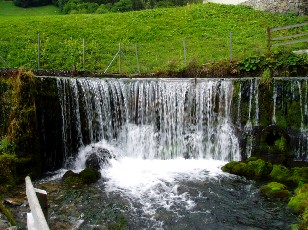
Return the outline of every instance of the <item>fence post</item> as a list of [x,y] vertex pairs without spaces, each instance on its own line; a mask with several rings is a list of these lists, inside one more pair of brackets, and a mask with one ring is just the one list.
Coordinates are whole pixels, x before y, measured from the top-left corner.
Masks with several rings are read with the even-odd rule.
[[[39,190],[34,188],[32,184],[31,180],[29,176],[28,175],[25,179],[26,187],[26,193],[29,204],[31,211],[31,213],[27,213],[27,226],[29,230],[49,230],[48,224],[43,212],[37,196],[36,193],[42,193],[42,196],[46,196],[46,203],[47,201],[47,193],[43,190]],[[47,213],[46,211],[46,215],[48,215]],[[46,206],[47,208],[47,203]]]
[[40,35],[38,32],[38,66],[37,67],[39,71],[40,68]]
[[267,29],[268,38],[268,42],[267,46],[268,52],[270,52],[271,44],[271,31],[269,26]]
[[83,37],[83,72],[85,69],[85,40]]
[[121,73],[121,55],[122,51],[121,50],[121,43],[119,43],[119,73]]
[[230,32],[230,61],[232,61],[232,32]]
[[184,56],[184,60],[186,63],[187,57],[187,53],[185,39],[184,37],[182,41],[183,42],[183,46]]
[[138,49],[137,44],[135,44],[135,48],[136,58],[137,69],[139,74],[140,74],[140,68],[138,56]]

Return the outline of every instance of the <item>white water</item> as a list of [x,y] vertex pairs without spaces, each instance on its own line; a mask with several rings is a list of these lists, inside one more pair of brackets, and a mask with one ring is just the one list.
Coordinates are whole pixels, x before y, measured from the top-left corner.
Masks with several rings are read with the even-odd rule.
[[226,162],[211,160],[206,160],[184,159],[183,158],[168,160],[148,160],[129,158],[125,157],[117,161],[115,160],[112,161],[112,167],[103,171],[103,175],[107,178],[107,182],[105,182],[105,188],[107,192],[121,192],[122,195],[141,204],[142,204],[142,209],[145,214],[154,215],[157,208],[164,208],[167,210],[177,212],[177,205],[188,210],[194,207],[195,205],[194,201],[190,199],[190,194],[178,191],[179,183],[182,181],[198,181],[203,182],[208,179],[215,179],[221,172],[220,167]]
[[[222,175],[227,175],[221,171],[221,167],[227,162],[209,159],[189,159],[179,158],[163,160],[161,159],[145,159],[141,149],[137,147],[136,142],[132,142],[135,148],[131,147],[124,148],[116,147],[104,140],[103,141],[87,146],[81,149],[75,162],[74,168],[77,172],[84,168],[86,159],[90,152],[98,148],[104,148],[108,150],[117,157],[110,161],[110,166],[100,170],[103,177],[101,182],[105,192],[119,195],[130,203],[130,208],[137,213],[142,213],[142,216],[154,220],[154,228],[162,228],[163,223],[155,220],[155,216],[158,210],[163,209],[176,215],[180,215],[177,211],[189,210],[195,207],[194,197],[190,193],[179,188],[182,182],[206,183],[208,181],[218,180]],[[135,127],[136,141],[140,141],[140,135],[143,135],[145,130],[141,130]]]

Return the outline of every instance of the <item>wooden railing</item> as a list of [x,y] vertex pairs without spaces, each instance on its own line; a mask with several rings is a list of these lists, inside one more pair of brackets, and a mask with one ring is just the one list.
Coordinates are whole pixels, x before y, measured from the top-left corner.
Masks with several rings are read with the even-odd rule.
[[[270,51],[271,47],[276,46],[280,46],[289,45],[293,44],[300,43],[308,42],[308,29],[306,30],[302,33],[294,34],[286,36],[276,37],[273,36],[273,32],[278,31],[301,27],[308,26],[308,22],[303,22],[305,23],[300,23],[298,24],[280,27],[274,28],[269,28],[269,26],[267,30],[268,36],[268,51]],[[273,45],[272,41],[283,41],[285,42],[274,43]]]
[[31,213],[27,213],[27,226],[28,230],[49,230],[49,228],[47,222],[47,214],[48,216],[47,207],[47,192],[43,190],[37,189],[34,188],[31,181],[30,177],[27,176],[25,179],[26,185],[26,193],[29,204],[31,211]]

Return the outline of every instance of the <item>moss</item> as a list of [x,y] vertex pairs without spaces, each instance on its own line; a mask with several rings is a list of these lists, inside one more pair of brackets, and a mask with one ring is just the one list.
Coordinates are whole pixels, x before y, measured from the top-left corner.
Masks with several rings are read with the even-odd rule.
[[304,167],[300,168],[299,167],[295,167],[291,169],[291,173],[292,175],[289,179],[298,184],[300,182],[308,183],[308,167]]
[[295,211],[299,213],[302,213],[306,210],[304,209],[308,209],[308,192],[304,192],[296,194],[296,196],[292,197],[288,204],[288,206],[295,210]]
[[275,165],[274,164],[273,169],[270,174],[270,177],[275,180],[280,181],[287,181],[291,180],[289,178],[291,175],[290,171],[285,166],[281,165]]
[[9,140],[15,144],[15,152],[18,158],[26,158],[31,159],[31,164],[27,165],[28,169],[28,173],[32,175],[33,178],[40,176],[41,172],[41,161],[39,141],[37,123],[36,110],[36,106],[35,99],[37,95],[37,81],[33,73],[20,70],[17,76],[10,78],[13,87],[12,100],[13,110],[10,116],[10,124],[8,130],[8,135]]
[[223,172],[225,172],[232,173],[233,171],[234,166],[238,164],[239,162],[236,161],[232,161],[226,164],[221,168]]
[[68,171],[64,174],[62,179],[64,183],[71,186],[72,185],[80,185],[94,183],[99,179],[100,179],[101,175],[100,172],[91,168],[85,168],[85,169],[80,172],[81,173],[76,173],[70,170]]
[[12,226],[16,226],[17,225],[15,220],[13,216],[9,210],[5,207],[1,199],[0,200],[0,211],[5,215]]
[[65,184],[70,185],[78,185],[82,184],[82,180],[80,179],[79,174],[74,172],[70,170],[68,171],[63,175],[62,179]]
[[257,179],[266,178],[271,172],[273,168],[272,164],[268,162],[266,162],[260,159],[259,159],[255,161],[249,161],[248,164],[252,169],[253,167],[254,173],[254,177]]
[[0,169],[1,167],[0,174],[0,186],[5,190],[16,184],[16,165],[17,159],[15,155],[10,155],[6,154],[4,155],[0,155]]
[[86,168],[80,172],[79,175],[84,184],[87,184],[94,183],[98,180],[99,180],[101,176],[100,172],[91,168]]
[[256,160],[253,159],[255,158],[248,159],[248,163],[242,162],[237,162],[233,161],[228,163],[222,167],[222,171],[242,176],[249,177],[247,178],[259,179],[268,177],[268,176],[272,170],[272,164],[268,162],[266,162],[260,159]]
[[301,221],[301,222],[298,227],[298,230],[307,230],[308,228],[308,209],[307,207],[303,213],[302,213],[300,217]]
[[263,194],[268,197],[270,198],[281,199],[288,199],[289,195],[290,197],[290,192],[288,191],[286,186],[280,183],[276,182],[271,182],[261,187],[261,189],[260,189],[262,193]]

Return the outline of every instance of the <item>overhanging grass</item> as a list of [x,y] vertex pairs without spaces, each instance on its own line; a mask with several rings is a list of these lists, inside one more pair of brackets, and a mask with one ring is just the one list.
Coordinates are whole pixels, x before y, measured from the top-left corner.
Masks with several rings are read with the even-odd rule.
[[[0,55],[10,67],[16,67],[37,68],[37,37],[40,32],[41,46],[40,67],[44,69],[62,69],[71,70],[74,63],[79,70],[83,68],[82,39],[85,38],[85,69],[93,71],[104,71],[118,50],[119,43],[122,43],[121,48],[125,56],[121,55],[121,67],[117,57],[109,72],[118,72],[120,67],[122,72],[133,72],[137,70],[137,52],[141,72],[150,72],[168,68],[169,64],[180,66],[186,65],[192,60],[196,60],[200,63],[229,59],[229,34],[233,32],[233,58],[240,58],[266,51],[267,37],[266,28],[287,25],[305,21],[308,17],[298,17],[291,15],[276,15],[251,9],[247,7],[215,4],[204,4],[202,5],[191,5],[183,7],[150,10],[122,13],[110,13],[102,15],[65,15],[26,17],[0,17]],[[184,58],[183,39],[185,39],[187,58],[185,63]],[[0,60],[0,67],[5,65]]]

